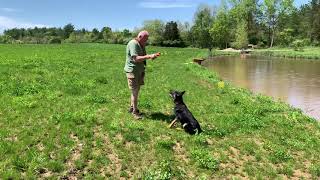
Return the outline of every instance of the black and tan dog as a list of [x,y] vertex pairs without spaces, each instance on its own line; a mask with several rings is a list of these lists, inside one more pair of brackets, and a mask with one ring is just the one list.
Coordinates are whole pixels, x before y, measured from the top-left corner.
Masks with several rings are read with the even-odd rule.
[[170,129],[178,120],[182,125],[183,129],[190,134],[195,134],[196,132],[201,133],[202,131],[198,122],[194,117],[187,107],[185,103],[184,104],[183,99],[182,97],[185,92],[185,91],[182,92],[170,90],[170,96],[171,96],[174,102],[175,106],[174,108],[175,118],[171,123],[169,126]]

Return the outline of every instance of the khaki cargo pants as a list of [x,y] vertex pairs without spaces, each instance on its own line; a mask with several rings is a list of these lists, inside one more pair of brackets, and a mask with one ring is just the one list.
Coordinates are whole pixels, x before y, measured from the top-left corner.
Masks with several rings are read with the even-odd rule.
[[136,90],[140,88],[140,86],[144,85],[144,82],[145,72],[140,72],[142,73],[126,73],[127,78],[128,82],[128,85],[129,89],[134,90]]

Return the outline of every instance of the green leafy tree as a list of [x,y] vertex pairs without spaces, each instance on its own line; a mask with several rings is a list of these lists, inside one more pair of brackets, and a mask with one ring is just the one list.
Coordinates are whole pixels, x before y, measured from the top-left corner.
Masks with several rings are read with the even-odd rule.
[[4,31],[4,35],[6,35],[11,37],[16,40],[17,40],[22,37],[23,37],[23,29],[14,28],[12,29],[6,30]]
[[51,44],[61,44],[61,39],[57,37],[50,37],[48,43]]
[[112,29],[109,27],[103,27],[101,31],[102,35],[103,41],[107,43],[111,43],[112,33]]
[[[142,30],[146,30],[148,31],[150,36],[149,39],[149,43],[153,45],[161,45],[163,41],[163,34],[165,29],[165,25],[163,21],[159,20],[146,20],[148,21],[144,21]],[[138,30],[139,31],[142,29]]]
[[73,33],[75,28],[74,27],[70,22],[69,24],[65,25],[63,29],[64,33],[64,39],[70,38],[69,37],[72,32]]
[[312,0],[310,4],[311,8],[310,14],[311,28],[311,41],[316,42],[320,45],[320,1],[318,0]]
[[210,37],[210,32],[209,32],[212,25],[213,21],[212,9],[207,5],[202,5],[200,6],[199,6],[194,18],[194,25],[192,28],[192,32],[195,39],[195,41],[194,41],[196,46],[202,48],[207,48],[210,52],[210,54],[213,47],[213,41],[211,35]]
[[171,21],[167,23],[165,27],[164,35],[164,39],[167,40],[180,40],[180,36],[177,23],[173,21]]
[[294,31],[294,30],[290,28],[287,28],[285,29],[279,33],[278,40],[280,45],[284,46],[288,46],[287,45],[292,43],[294,39],[293,35]]
[[234,42],[237,35],[238,34],[239,36],[238,28],[243,25],[244,22],[247,25],[246,30],[247,28],[247,32],[248,42],[250,39],[250,43],[256,44],[259,38],[258,35],[257,21],[258,11],[257,4],[257,0],[229,0],[230,4],[232,5],[230,10],[228,14],[229,15],[228,17],[232,23],[232,25],[230,29],[231,31],[231,36]]
[[84,27],[83,29],[82,27],[81,32],[83,34],[87,33],[87,31]]
[[294,30],[293,35],[296,39],[303,39],[309,41],[310,41],[309,46],[311,43],[316,44],[318,43],[316,42],[320,42],[320,10],[320,2],[318,1],[313,0],[306,4],[302,5],[300,8],[295,8],[293,12],[285,17],[279,20],[281,20],[280,25],[285,28],[290,28]]
[[264,19],[264,22],[268,28],[269,39],[270,43],[270,47],[272,47],[273,46],[276,33],[276,29],[280,18],[287,14],[288,14],[292,11],[293,7],[293,0],[263,0],[262,7],[261,5]]
[[242,20],[244,21],[238,23],[237,26],[236,31],[236,35],[235,42],[233,42],[233,46],[238,49],[248,48],[247,47],[248,43],[248,39],[247,26],[246,21]]
[[180,36],[180,35],[177,23],[173,21],[170,21],[169,23],[168,21],[165,27],[164,36],[163,34],[164,39],[163,44],[164,46],[175,47],[183,47],[184,45]]
[[227,8],[224,4],[219,10],[216,18],[210,30],[210,34],[214,42],[218,47],[223,48],[223,47],[227,48],[229,41],[230,43],[231,29],[231,23],[232,23],[230,18],[228,15]]
[[193,41],[194,38],[193,38],[190,24],[187,22],[183,22],[185,23],[178,22],[178,27],[180,34],[180,36],[182,40],[183,41],[185,46],[190,46],[194,44]]
[[90,32],[86,32],[83,37],[83,42],[88,42],[86,43],[92,42],[92,36]]
[[63,42],[70,43],[79,43],[79,39],[76,33],[74,32],[73,32],[68,36],[70,37]]
[[132,37],[132,33],[127,29],[124,29],[122,32],[122,36],[125,38],[131,38]]
[[121,32],[121,34],[123,38],[123,44],[126,44],[132,39],[133,35],[130,31],[131,30],[125,29]]
[[102,40],[102,37],[98,29],[96,28],[95,27],[92,31],[91,36],[92,42],[98,42],[101,38]]
[[122,32],[118,31],[114,31],[116,32],[113,32],[111,40],[112,45],[113,44],[125,44],[125,40],[123,36]]
[[11,36],[7,35],[0,35],[0,43],[9,43],[7,44],[12,43],[14,42],[14,40]]

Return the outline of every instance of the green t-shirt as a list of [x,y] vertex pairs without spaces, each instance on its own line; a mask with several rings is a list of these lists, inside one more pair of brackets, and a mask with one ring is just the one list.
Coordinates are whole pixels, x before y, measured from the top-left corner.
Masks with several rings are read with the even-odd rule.
[[142,56],[146,55],[146,51],[144,47],[141,47],[137,40],[133,39],[127,44],[126,53],[126,61],[124,69],[125,72],[134,73],[139,73],[144,71],[145,69],[145,62],[136,62],[133,60],[133,56]]

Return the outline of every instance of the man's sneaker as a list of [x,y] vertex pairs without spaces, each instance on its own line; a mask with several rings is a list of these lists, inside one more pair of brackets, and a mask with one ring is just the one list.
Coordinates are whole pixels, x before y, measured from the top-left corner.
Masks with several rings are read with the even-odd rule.
[[128,113],[132,113],[133,111],[133,107],[132,106],[128,109]]
[[[128,113],[133,113],[133,107],[132,106],[128,109]],[[140,113],[139,110],[135,110],[139,113]]]
[[142,114],[138,111],[140,110],[135,110],[137,111],[132,112],[133,117],[137,120],[139,120],[143,118]]

